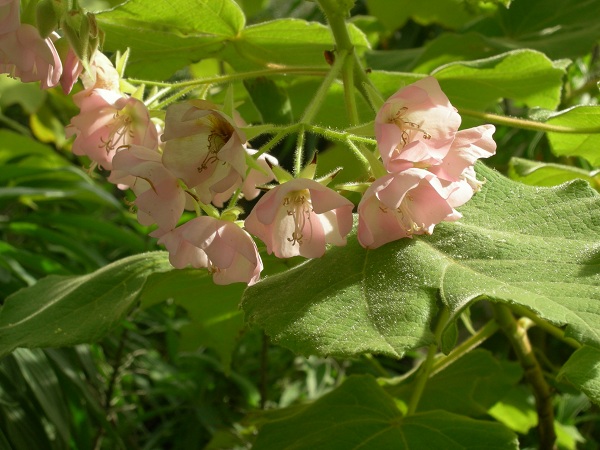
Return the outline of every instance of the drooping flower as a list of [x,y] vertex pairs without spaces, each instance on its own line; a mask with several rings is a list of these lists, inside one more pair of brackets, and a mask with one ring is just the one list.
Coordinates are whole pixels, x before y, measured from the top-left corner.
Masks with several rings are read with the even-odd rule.
[[66,128],[67,137],[77,135],[71,150],[78,155],[86,155],[93,161],[108,171],[112,169],[112,160],[117,150],[130,145],[140,145],[152,149],[156,149],[158,145],[158,137],[155,125],[151,122],[148,110],[142,102],[132,97],[128,97],[115,92],[101,89],[93,89],[79,92],[73,96],[73,100],[80,109],[80,113],[72,118],[71,122]]
[[196,268],[207,268],[213,275],[214,283],[221,285],[242,282],[252,285],[258,281],[263,267],[262,261],[252,237],[233,222],[217,219],[207,216],[201,216],[193,219],[161,237],[159,243],[165,245],[168,251],[171,264],[177,268],[183,268],[189,265]]
[[137,145],[132,145],[116,153],[112,161],[112,171],[108,179],[115,184],[126,184],[132,189],[136,196],[134,203],[137,209],[138,220],[142,225],[149,226],[157,223],[158,228],[150,234],[154,237],[159,237],[175,228],[184,210],[186,202],[186,195],[181,187],[177,178],[167,169],[163,166],[160,153],[156,150]]
[[441,180],[458,184],[459,188],[454,190],[449,199],[449,203],[454,207],[461,206],[469,200],[475,192],[479,190],[483,183],[476,178],[474,167],[476,160],[494,155],[496,150],[496,144],[492,137],[495,130],[493,125],[486,124],[476,127],[458,131],[448,152],[440,164],[428,167],[427,170],[435,174]]
[[161,139],[166,143],[162,161],[170,170],[185,182],[188,187],[194,188],[201,202],[209,204],[216,194],[227,192],[242,178],[246,176],[245,135],[235,126],[234,121],[218,110],[216,106],[207,101],[197,100],[171,105],[167,110],[164,133]]
[[[278,159],[268,154],[261,154],[256,161],[262,170],[261,171],[254,168],[250,168],[244,180],[240,177],[234,186],[227,191],[222,193],[217,193],[211,202],[218,207],[222,207],[226,201],[230,198],[234,191],[240,187],[242,194],[246,200],[252,200],[258,196],[261,192],[257,187],[265,184],[275,179],[271,166],[279,165]],[[258,151],[251,149],[245,149],[249,155],[254,155]]]
[[341,195],[313,180],[300,178],[283,183],[268,191],[257,203],[245,221],[245,229],[266,243],[268,253],[274,253],[277,257],[284,258],[300,255],[310,258],[320,257],[325,253],[326,244],[345,245],[346,237],[352,227],[352,214],[353,204]]
[[427,77],[401,89],[389,98],[378,112],[375,121],[375,133],[379,149],[384,165],[389,172],[398,172],[408,168],[402,155],[407,151],[411,151],[420,155],[423,160],[426,156],[435,160],[441,160],[448,151],[461,122],[461,118],[446,96],[442,91],[436,79],[432,77]]
[[58,85],[63,69],[59,56],[51,38],[43,39],[36,28],[28,24],[21,24],[17,29],[0,35],[0,73],[5,73],[13,77],[19,78],[22,82],[31,82],[40,81],[43,90]]
[[120,91],[120,76],[110,60],[101,52],[96,50],[90,61],[90,72],[86,72],[82,74],[81,79],[85,89],[103,89],[119,93]]
[[20,24],[20,0],[0,0],[0,34],[10,33],[16,31]]
[[457,220],[462,216],[448,203],[448,199],[457,186],[444,187],[438,178],[432,173],[422,169],[410,168],[401,172],[388,174],[378,179],[368,188],[360,202],[358,208],[359,220],[357,233],[359,241],[363,247],[373,249],[392,241],[421,234],[431,234],[436,224],[442,221],[452,221]]
[[63,71],[60,78],[60,82],[62,89],[65,94],[69,94],[77,81],[83,70],[83,65],[77,56],[75,52],[66,39],[60,38],[55,44],[63,65]]

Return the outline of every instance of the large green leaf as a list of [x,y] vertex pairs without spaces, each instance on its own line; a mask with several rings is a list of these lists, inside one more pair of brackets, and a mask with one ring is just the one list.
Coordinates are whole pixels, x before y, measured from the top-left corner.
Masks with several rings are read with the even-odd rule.
[[346,246],[331,248],[322,258],[311,260],[289,271],[267,278],[246,290],[242,304],[249,320],[264,328],[274,340],[302,354],[319,354],[356,355],[364,352],[381,353],[397,357],[406,351],[433,342],[429,323],[437,313],[440,301],[449,308],[454,319],[470,302],[483,298],[522,306],[559,326],[566,326],[566,335],[600,348],[600,253],[598,248],[600,229],[600,196],[584,182],[575,182],[555,188],[535,188],[511,181],[478,164],[479,174],[488,180],[481,191],[467,204],[460,209],[464,216],[459,222],[439,224],[432,236],[420,236],[391,243],[374,250],[364,250],[352,234]]
[[[231,45],[223,56],[236,70],[246,70],[270,67],[281,65],[290,66],[318,66],[327,67],[323,52],[327,50],[331,51],[336,49],[331,31],[324,25],[320,23],[290,18],[271,21],[249,26],[243,30],[237,38],[231,41]],[[357,51],[362,51],[370,46],[365,36],[356,26],[348,24],[350,38]]]
[[105,50],[112,51],[119,50],[124,51],[128,46],[132,51],[129,62],[130,74],[161,79],[168,77],[174,72],[192,62],[208,56],[220,50],[226,40],[235,39],[244,27],[245,19],[242,11],[233,0],[154,0],[150,8],[146,0],[131,0],[125,4],[113,10],[98,15],[98,20],[106,35]]
[[393,401],[371,376],[351,376],[340,387],[307,406],[289,414],[284,414],[283,418],[266,423],[260,430],[253,449],[260,450],[277,450],[307,448],[315,449],[342,450],[353,448],[380,450],[385,449],[446,449],[450,450],[483,449],[500,449],[505,450],[518,448],[516,436],[500,424],[487,421],[480,421],[442,411],[434,411],[403,417]]
[[[443,90],[456,107],[475,109],[486,109],[503,98],[522,102],[531,107],[541,107],[555,110],[561,98],[562,78],[565,74],[564,63],[551,61],[544,54],[530,50],[514,50],[500,55],[468,62],[454,62],[439,67],[432,73],[440,83]],[[416,74],[373,71],[371,78],[384,96],[389,96],[402,87],[423,77],[423,75]]]
[[[593,166],[600,166],[600,132],[592,134],[555,133],[549,132],[548,137],[554,153],[558,155],[571,156],[580,156],[587,159]],[[600,106],[576,106],[576,107],[557,113],[547,120],[548,124],[560,126],[564,126],[576,128],[595,128],[600,129]]]
[[86,342],[92,342],[102,337],[121,321],[135,303],[149,275],[155,273],[172,269],[169,263],[165,251],[141,254],[120,260],[90,274],[82,276],[50,276],[41,280],[31,287],[20,290],[8,297],[0,310],[0,355],[5,355],[18,347],[66,346]]
[[[428,381],[417,408],[419,412],[441,409],[445,411],[476,417],[484,416],[490,407],[503,398],[509,391],[522,377],[522,370],[517,363],[497,360],[490,352],[483,350],[474,350],[465,355],[455,363],[432,377]],[[412,380],[387,389],[388,394],[404,400],[407,404],[415,388],[416,380]]]

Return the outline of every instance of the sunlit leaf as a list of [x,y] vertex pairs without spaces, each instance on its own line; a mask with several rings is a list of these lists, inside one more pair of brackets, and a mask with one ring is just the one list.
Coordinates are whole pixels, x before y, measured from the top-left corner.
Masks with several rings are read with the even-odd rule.
[[559,326],[566,326],[566,335],[600,348],[600,256],[597,237],[600,230],[600,196],[584,182],[576,182],[556,188],[535,188],[511,181],[480,165],[478,171],[487,181],[482,190],[466,205],[460,209],[464,217],[459,222],[439,224],[432,236],[420,236],[391,243],[374,250],[364,250],[352,234],[346,247],[333,247],[321,258],[309,261],[285,273],[269,277],[246,290],[242,305],[250,321],[264,328],[274,340],[302,354],[355,355],[368,352],[385,354],[397,357],[406,351],[433,342],[429,323],[437,313],[440,299],[450,309],[455,319],[469,303],[482,298],[520,305]]

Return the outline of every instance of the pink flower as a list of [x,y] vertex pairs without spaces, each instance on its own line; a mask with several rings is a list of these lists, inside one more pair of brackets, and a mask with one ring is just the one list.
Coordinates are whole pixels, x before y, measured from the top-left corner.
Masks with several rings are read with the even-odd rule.
[[0,0],[0,34],[10,33],[16,31],[20,24],[20,0]]
[[180,186],[177,178],[162,165],[161,154],[156,150],[137,145],[133,145],[116,153],[112,161],[113,170],[108,180],[116,184],[121,183],[128,184],[136,195],[135,204],[137,208],[138,221],[143,225],[147,226],[157,224],[159,228],[150,234],[154,237],[159,237],[175,228],[184,210],[186,201],[186,194]]
[[444,187],[438,178],[433,174],[425,170],[416,168],[411,168],[402,172],[389,174],[378,179],[367,189],[358,207],[359,220],[358,227],[358,239],[363,247],[373,249],[392,241],[417,234],[431,234],[435,225],[444,220],[449,221],[457,220],[462,216],[448,203],[448,198],[457,186]]
[[158,145],[158,137],[156,128],[150,119],[149,113],[145,105],[140,100],[111,91],[99,89],[81,91],[73,96],[73,100],[80,109],[79,115],[75,116],[66,128],[67,137],[77,135],[73,145],[73,153],[80,155],[86,155],[93,161],[105,169],[112,170],[112,158],[118,150],[128,145],[140,145],[152,149],[156,149]]
[[13,77],[18,77],[23,82],[29,82],[40,81],[43,90],[57,85],[62,73],[62,64],[51,38],[43,39],[36,28],[27,24],[21,24],[16,30],[0,35],[0,73],[6,73]]
[[334,191],[310,179],[293,179],[270,190],[259,200],[245,221],[245,228],[265,242],[269,254],[274,253],[277,257],[284,258],[300,255],[310,258],[322,257],[326,249],[326,244],[345,245],[346,237],[352,227],[352,203]]
[[[243,195],[246,200],[252,200],[258,196],[261,191],[255,187],[260,186],[276,179],[269,165],[273,166],[279,164],[278,160],[274,157],[268,154],[261,154],[256,161],[258,165],[262,168],[264,172],[251,168],[243,182],[241,177],[237,180],[236,184],[227,191],[223,193],[217,193],[211,202],[216,206],[221,208],[228,199],[229,199],[236,189],[241,186]],[[245,149],[249,155],[254,155],[258,151],[251,149]]]
[[477,159],[490,157],[495,154],[496,144],[492,137],[495,130],[493,125],[486,124],[476,127],[458,131],[452,144],[447,154],[439,164],[426,168],[442,180],[459,184],[459,188],[454,191],[448,200],[453,207],[461,206],[471,198],[474,192],[478,191],[483,183],[477,180],[474,169],[474,165]]
[[162,161],[170,170],[184,181],[188,187],[195,189],[201,202],[209,204],[216,194],[227,192],[242,178],[246,176],[245,136],[234,124],[231,119],[216,109],[216,106],[207,101],[199,100],[171,105],[167,110],[164,133],[162,139],[166,143]]
[[71,47],[69,47],[64,57],[63,66],[63,71],[62,75],[60,79],[60,83],[64,93],[68,95],[71,91],[73,86],[77,81],[83,70],[83,65]]
[[183,268],[189,265],[198,268],[206,267],[213,275],[214,283],[221,285],[242,282],[252,285],[258,281],[263,267],[262,261],[252,237],[233,222],[221,220],[206,216],[202,216],[193,219],[161,237],[159,243],[165,245],[170,255],[171,264],[177,268]]
[[103,89],[116,92],[120,92],[120,78],[118,73],[109,59],[101,52],[97,49],[91,59],[90,64],[90,72],[86,72],[82,74],[81,79],[85,89]]
[[375,120],[375,134],[381,156],[385,167],[391,172],[398,172],[407,168],[403,156],[404,152],[410,151],[419,154],[422,159],[426,157],[435,160],[440,160],[444,157],[453,141],[454,136],[461,122],[461,118],[442,91],[436,79],[432,77],[427,77],[401,89],[389,98],[384,104],[378,113]]

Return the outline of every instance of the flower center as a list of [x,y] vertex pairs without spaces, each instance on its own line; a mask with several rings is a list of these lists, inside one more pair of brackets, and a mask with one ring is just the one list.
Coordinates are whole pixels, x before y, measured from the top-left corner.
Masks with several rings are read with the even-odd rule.
[[286,239],[294,245],[297,243],[302,246],[304,236],[303,234],[303,230],[307,220],[310,224],[310,215],[312,211],[312,203],[310,197],[310,193],[308,189],[302,189],[304,190],[290,192],[284,199],[282,204],[287,211],[287,215],[292,217],[294,224],[294,229],[291,236]]
[[422,133],[425,140],[431,139],[431,135],[416,123],[409,120],[404,120],[409,118],[407,116],[408,111],[408,107],[401,107],[396,113],[396,114],[389,119],[389,123],[394,123],[401,129],[402,133],[401,138],[403,147],[406,146],[409,141],[410,137],[410,132],[414,131]]
[[116,111],[113,116],[113,121],[108,125],[109,129],[109,132],[106,139],[102,138],[100,139],[102,143],[101,148],[105,148],[107,153],[108,153],[122,146],[126,145],[126,138],[133,139],[134,135],[131,126],[133,122],[132,117],[124,111]]
[[203,161],[197,169],[199,173],[207,169],[218,160],[217,154],[231,138],[235,130],[231,124],[216,114],[209,114],[208,119],[211,126],[211,131],[208,137],[208,151]]

